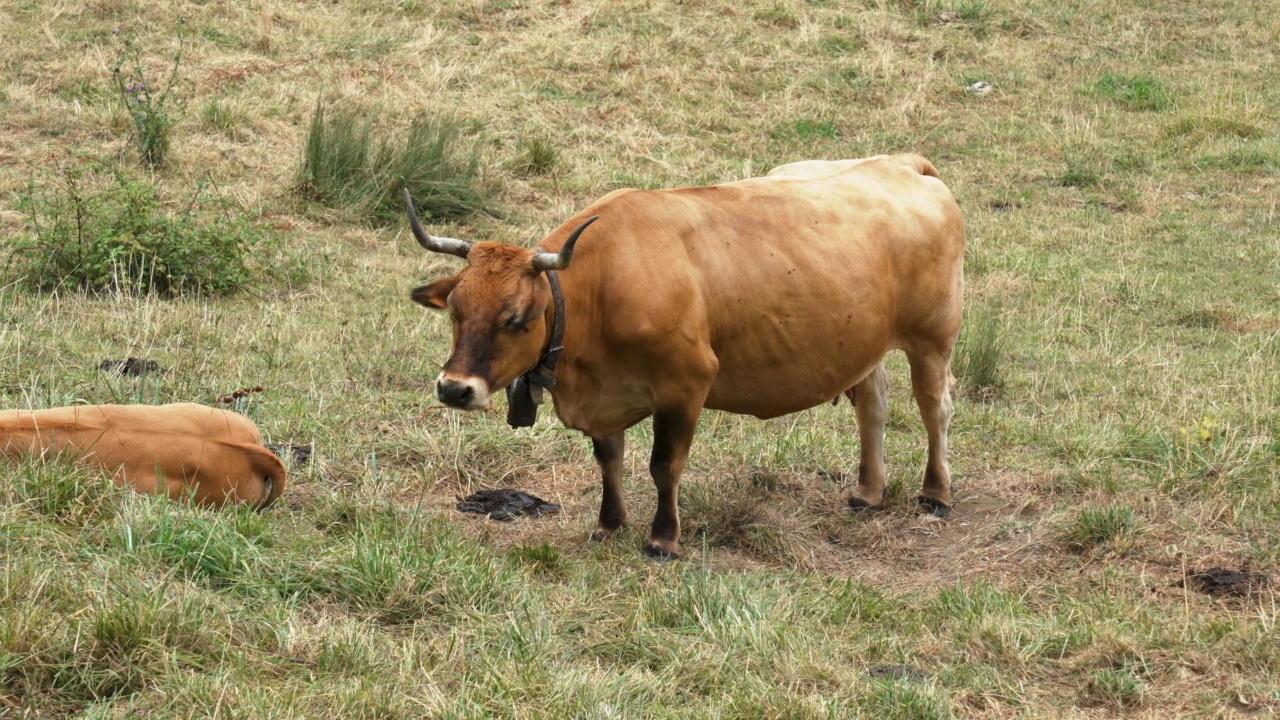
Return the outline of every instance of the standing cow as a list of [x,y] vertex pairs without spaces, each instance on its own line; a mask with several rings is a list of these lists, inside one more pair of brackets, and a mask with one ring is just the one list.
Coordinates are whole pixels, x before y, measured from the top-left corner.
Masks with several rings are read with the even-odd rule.
[[621,488],[624,430],[652,415],[655,437],[649,466],[659,499],[645,554],[658,558],[678,558],[678,485],[703,408],[771,418],[817,406],[853,388],[861,446],[858,485],[848,503],[855,508],[880,508],[885,494],[884,439],[888,383],[880,361],[889,350],[902,349],[909,359],[913,391],[927,430],[929,450],[919,504],[941,517],[951,506],[946,436],[952,407],[950,360],[961,322],[964,227],[959,207],[931,164],[919,155],[907,154],[832,162],[812,161],[777,167],[766,176],[715,186],[652,191],[618,190],[601,198],[547,236],[538,249],[429,236],[421,227],[407,191],[409,221],[421,246],[467,259],[463,271],[412,291],[415,302],[450,312],[454,347],[437,380],[437,395],[446,405],[467,410],[488,408],[493,391],[508,387],[514,415],[531,410],[530,385],[549,388],[561,422],[590,436],[604,482],[596,539],[605,539],[627,522]]

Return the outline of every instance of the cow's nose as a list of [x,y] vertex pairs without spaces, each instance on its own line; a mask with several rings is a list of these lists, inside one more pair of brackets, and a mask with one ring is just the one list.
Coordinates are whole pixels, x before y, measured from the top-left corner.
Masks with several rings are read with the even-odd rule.
[[441,402],[454,408],[468,408],[474,397],[474,388],[469,384],[455,380],[442,378],[437,383],[437,395]]

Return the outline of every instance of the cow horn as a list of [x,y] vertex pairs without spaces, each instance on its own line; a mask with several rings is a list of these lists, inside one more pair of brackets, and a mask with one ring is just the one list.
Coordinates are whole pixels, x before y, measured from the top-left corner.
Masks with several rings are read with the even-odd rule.
[[535,255],[532,262],[535,270],[540,272],[548,270],[564,270],[569,267],[576,242],[583,231],[600,217],[596,215],[589,218],[573,231],[558,253],[541,252]]
[[440,237],[435,237],[426,233],[421,226],[412,201],[410,190],[406,187],[404,191],[410,225],[413,233],[419,244],[429,251],[455,255],[466,259],[473,243],[452,238]]

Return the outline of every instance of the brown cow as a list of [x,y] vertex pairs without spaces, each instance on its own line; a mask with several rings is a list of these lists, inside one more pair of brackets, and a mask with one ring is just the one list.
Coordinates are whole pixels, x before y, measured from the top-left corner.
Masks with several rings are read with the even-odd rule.
[[650,468],[659,499],[646,554],[659,558],[678,558],[677,488],[703,408],[770,418],[810,408],[852,389],[861,441],[860,480],[849,502],[853,508],[880,508],[885,492],[884,448],[887,384],[881,361],[888,350],[902,349],[909,359],[914,394],[927,429],[928,453],[920,504],[941,517],[951,506],[946,437],[951,410],[950,358],[961,322],[964,227],[959,207],[926,158],[911,154],[831,162],[813,161],[778,167],[767,176],[714,186],[651,191],[621,190],[607,194],[551,233],[537,250],[493,243],[430,237],[421,229],[406,191],[410,224],[423,247],[467,258],[463,271],[413,291],[415,302],[448,310],[453,323],[453,350],[436,383],[441,401],[462,410],[487,408],[492,390],[509,386],[515,403],[527,382],[549,386],[560,421],[589,435],[603,475],[603,497],[595,539],[605,539],[627,521],[620,486],[625,429],[650,416],[655,420]]
[[0,410],[0,454],[9,456],[68,453],[82,461],[98,465],[115,472],[114,480],[142,493],[164,493],[175,499],[191,497],[200,504],[219,507],[229,502],[243,502],[262,510],[274,503],[285,490],[286,470],[281,461],[261,444],[258,430],[251,420],[236,413],[195,404],[171,404],[160,406],[136,405],[87,405],[38,410]]

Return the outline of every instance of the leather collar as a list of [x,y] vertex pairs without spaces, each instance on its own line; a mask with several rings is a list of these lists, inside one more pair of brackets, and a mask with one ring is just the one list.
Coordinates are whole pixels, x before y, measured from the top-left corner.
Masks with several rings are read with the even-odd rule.
[[537,408],[543,401],[543,389],[554,387],[556,383],[554,372],[559,356],[562,350],[565,319],[565,305],[557,270],[546,270],[546,274],[551,290],[553,301],[552,335],[547,350],[533,368],[520,376],[506,390],[508,405],[507,423],[513,427],[531,427],[536,420]]

